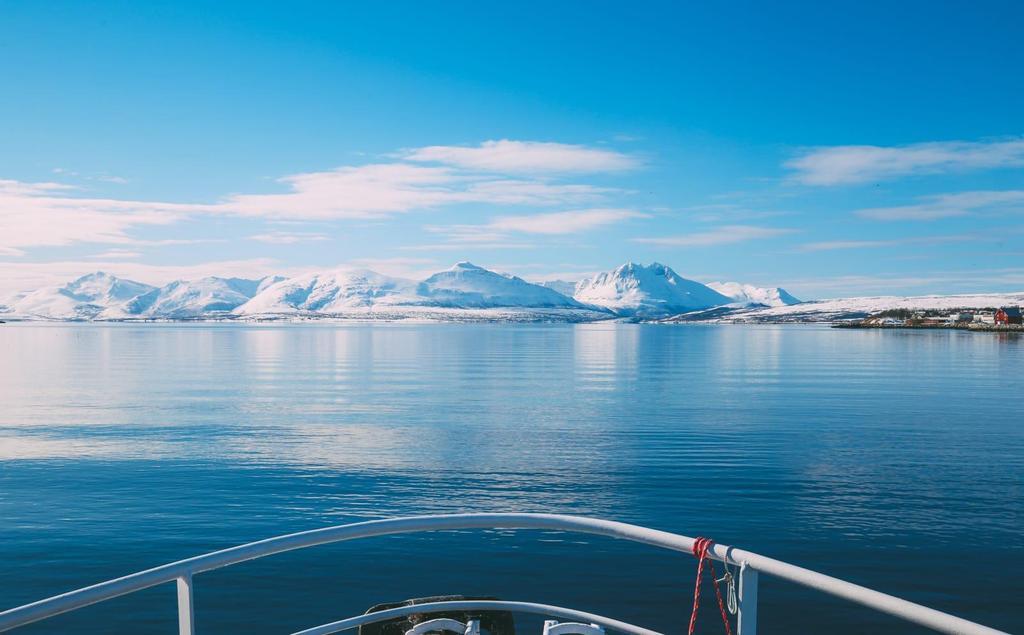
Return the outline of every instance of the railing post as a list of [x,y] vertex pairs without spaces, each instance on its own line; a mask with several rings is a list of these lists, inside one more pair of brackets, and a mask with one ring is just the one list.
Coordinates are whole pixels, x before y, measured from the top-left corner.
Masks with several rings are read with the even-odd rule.
[[737,635],[756,635],[757,625],[758,581],[758,571],[751,567],[746,562],[742,562],[740,571],[737,628]]
[[178,613],[179,635],[195,635],[193,601],[192,576],[190,573],[177,578],[177,591]]

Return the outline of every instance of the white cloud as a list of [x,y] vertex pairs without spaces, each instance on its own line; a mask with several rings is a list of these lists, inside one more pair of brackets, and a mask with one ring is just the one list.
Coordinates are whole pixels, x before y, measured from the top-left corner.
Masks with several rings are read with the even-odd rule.
[[808,185],[828,186],[858,183],[921,174],[933,174],[991,168],[999,168],[1024,166],[1024,139],[1016,138],[1007,140],[974,142],[955,141],[922,143],[890,147],[863,145],[856,145],[814,148],[796,158],[786,162],[785,167],[795,171],[795,180]]
[[426,231],[437,234],[443,234],[450,242],[459,244],[472,243],[478,246],[485,244],[501,244],[509,239],[507,232],[497,230],[487,225],[476,225],[465,224],[461,225],[441,226],[425,226]]
[[426,252],[449,251],[456,251],[463,252],[469,247],[479,250],[512,249],[532,249],[537,246],[531,243],[513,242],[485,242],[487,241],[479,242],[472,239],[465,239],[461,240],[453,239],[451,242],[444,242],[402,246],[398,248],[403,251]]
[[924,197],[921,203],[911,205],[864,209],[854,212],[859,216],[876,220],[889,221],[927,221],[959,216],[964,216],[983,211],[1007,211],[1024,209],[1024,190],[1007,190],[1005,191],[973,191]]
[[634,218],[645,218],[649,215],[634,210],[615,208],[593,208],[540,214],[499,216],[486,223],[480,224],[463,224],[444,226],[426,226],[426,230],[433,233],[444,234],[448,240],[447,246],[457,246],[470,244],[478,248],[520,248],[533,246],[512,242],[511,234],[557,235],[569,235]]
[[142,225],[167,225],[180,219],[184,211],[192,209],[192,206],[175,204],[78,197],[67,195],[75,189],[61,183],[27,183],[0,179],[0,253],[15,254],[33,246],[61,246],[79,242],[88,242],[114,244],[129,244],[134,241],[127,233],[129,229]]
[[491,221],[485,226],[500,231],[511,231],[538,234],[571,234],[635,218],[647,218],[647,214],[628,209],[606,208],[589,209],[530,215],[502,216]]
[[74,190],[76,186],[54,182],[24,182],[7,179],[0,179],[0,195],[43,195],[61,191]]
[[288,192],[273,194],[241,194],[230,197],[220,204],[218,211],[246,216],[303,219],[377,218],[415,209],[431,208],[456,201],[464,189],[466,179],[448,169],[400,164],[373,164],[359,167],[344,167],[329,171],[292,175],[279,180],[290,188]]
[[130,181],[125,178],[105,173],[101,173],[93,175],[84,175],[77,171],[59,167],[51,169],[51,173],[72,177],[78,177],[87,180],[118,184],[126,184]]
[[899,241],[881,240],[837,240],[835,241],[825,241],[808,243],[801,246],[801,251],[824,251],[879,247],[894,246],[901,244]]
[[216,211],[247,216],[314,220],[319,219],[374,219],[417,210],[431,209],[447,205],[476,203],[541,206],[581,202],[598,198],[615,190],[586,184],[568,184],[512,178],[483,177],[452,168],[399,163],[390,163],[340,168],[328,171],[294,175],[278,180],[290,187],[288,192],[273,194],[241,194],[230,197],[218,205]]
[[476,202],[515,205],[543,206],[581,203],[598,199],[608,194],[625,192],[616,189],[582,184],[557,184],[546,181],[528,181],[509,179],[478,181],[467,187],[468,200],[455,202]]
[[[571,183],[555,177],[560,174],[622,170],[638,165],[637,159],[617,152],[575,145],[501,140],[470,147],[438,146],[409,151],[396,161],[285,176],[277,181],[282,191],[270,193],[239,192],[214,201],[185,203],[94,197],[78,187],[64,183],[0,180],[0,258],[25,258],[31,248],[90,243],[116,248],[110,258],[123,260],[147,247],[227,240],[208,238],[143,239],[135,235],[141,228],[174,224],[206,216],[257,218],[275,222],[357,220],[379,220],[396,215],[458,205],[494,205],[545,208],[589,206],[624,191],[588,183]],[[506,243],[508,233],[559,234],[615,222],[624,212],[597,208],[575,212],[501,217],[488,229],[461,227],[461,240],[479,245]],[[327,239],[323,234],[298,231],[270,231],[247,236],[252,240],[273,244],[289,244]],[[53,172],[63,177],[120,182],[120,178],[107,175],[85,176],[74,170],[55,168]],[[512,243],[499,245],[508,248],[529,246]]]
[[129,243],[133,246],[164,246],[187,245],[199,244],[220,243],[228,242],[228,239],[222,238],[188,238],[186,239],[131,239]]
[[94,255],[88,256],[88,258],[100,260],[128,260],[140,258],[143,254],[141,252],[125,249],[112,249]]
[[801,246],[800,251],[825,251],[869,248],[900,247],[910,245],[928,245],[959,242],[993,240],[995,237],[973,234],[958,234],[956,235],[924,236],[884,240],[840,240],[815,242],[807,243]]
[[276,231],[262,234],[251,235],[247,239],[270,244],[294,244],[304,242],[315,242],[328,240],[329,238],[326,234],[311,232],[286,232]]
[[729,225],[706,231],[674,236],[642,238],[635,238],[633,242],[663,246],[711,246],[737,243],[751,240],[775,237],[791,233],[796,230],[785,228],[777,228],[743,225]]
[[791,215],[794,212],[775,210],[754,210],[740,205],[729,203],[721,203],[693,206],[683,209],[694,220],[706,223],[732,223],[765,219]]
[[[133,229],[147,225],[166,225],[199,215],[229,215],[287,220],[380,219],[396,214],[460,204],[486,204],[544,206],[585,203],[601,198],[614,190],[590,185],[470,175],[451,168],[397,163],[340,168],[335,170],[294,175],[280,179],[289,189],[281,194],[236,194],[216,203],[176,203],[83,197],[73,186],[57,183],[29,183],[0,179],[0,255],[22,255],[27,247],[60,246],[76,243],[143,244],[129,234]],[[276,238],[270,233],[259,236],[269,243]]]
[[583,173],[608,172],[632,169],[641,164],[635,157],[610,150],[593,148],[586,146],[547,142],[516,141],[506,140],[487,141],[477,146],[433,146],[421,148],[406,153],[402,156],[409,161],[437,163],[472,170],[505,173]]

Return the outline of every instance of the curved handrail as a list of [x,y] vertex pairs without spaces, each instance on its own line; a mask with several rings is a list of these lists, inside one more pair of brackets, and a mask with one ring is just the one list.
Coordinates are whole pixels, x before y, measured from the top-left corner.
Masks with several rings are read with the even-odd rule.
[[[0,632],[129,593],[215,569],[266,556],[316,545],[370,537],[406,533],[463,529],[534,529],[578,532],[623,539],[681,552],[691,552],[694,538],[619,522],[567,515],[514,513],[469,513],[437,516],[418,516],[361,522],[289,534],[242,545],[171,563],[83,588],[8,610],[0,613]],[[855,584],[751,552],[715,543],[708,552],[711,557],[737,565],[746,565],[756,570],[849,600],[944,633],[979,635],[1008,635],[999,631]]]
[[353,617],[317,626],[293,633],[292,635],[327,635],[362,626],[412,614],[445,611],[482,611],[497,610],[546,615],[560,618],[577,620],[587,623],[595,623],[620,632],[635,635],[661,635],[660,633],[611,618],[572,609],[530,602],[465,600],[434,602],[398,607]]

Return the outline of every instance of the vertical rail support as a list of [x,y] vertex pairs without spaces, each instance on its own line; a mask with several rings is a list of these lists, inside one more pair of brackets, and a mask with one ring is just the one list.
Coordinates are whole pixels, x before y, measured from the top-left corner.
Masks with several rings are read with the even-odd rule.
[[758,571],[751,567],[746,562],[742,562],[740,570],[737,629],[737,635],[756,635],[757,627],[758,581]]
[[177,594],[179,635],[195,635],[193,600],[193,592],[192,575],[189,573],[184,576],[178,577],[176,582]]

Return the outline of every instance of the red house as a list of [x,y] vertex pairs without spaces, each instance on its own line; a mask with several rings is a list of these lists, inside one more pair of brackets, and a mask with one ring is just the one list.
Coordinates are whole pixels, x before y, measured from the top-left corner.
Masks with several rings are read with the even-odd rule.
[[995,312],[994,319],[995,324],[1003,324],[1005,325],[1012,324],[1022,325],[1022,316],[1020,308],[1004,307]]

